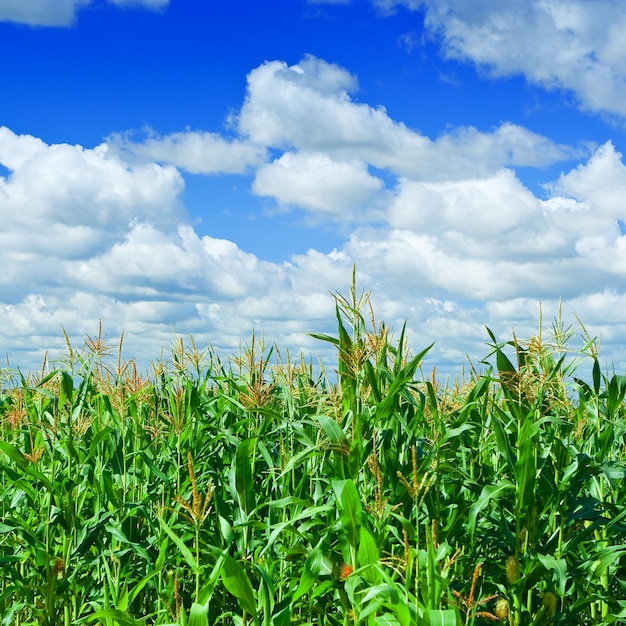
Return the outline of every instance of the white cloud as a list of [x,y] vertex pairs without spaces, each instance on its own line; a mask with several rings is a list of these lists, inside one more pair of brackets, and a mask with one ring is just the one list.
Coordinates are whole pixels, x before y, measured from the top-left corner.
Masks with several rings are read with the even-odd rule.
[[164,232],[149,224],[134,224],[123,241],[115,244],[105,254],[72,264],[72,273],[84,289],[91,288],[98,292],[143,295],[153,295],[167,290],[173,298],[194,291],[205,297],[211,294],[227,298],[240,297],[247,294],[251,287],[261,288],[257,275],[264,266],[254,255],[242,251],[231,241],[207,237],[199,238],[189,226],[179,226],[175,234]]
[[[155,357],[174,331],[232,353],[254,327],[282,346],[322,353],[326,348],[305,335],[307,331],[334,332],[330,291],[346,291],[355,262],[361,286],[373,287],[376,312],[398,330],[405,317],[414,349],[438,341],[432,357],[441,372],[460,363],[465,353],[483,356],[487,337],[481,325],[490,325],[501,337],[513,326],[521,332],[534,330],[540,298],[547,316],[563,297],[565,309],[591,316],[591,324],[606,336],[615,356],[622,323],[615,312],[602,319],[601,306],[620,307],[626,291],[626,242],[618,223],[625,220],[626,167],[611,142],[599,147],[588,159],[550,183],[540,198],[521,182],[514,167],[540,167],[576,153],[522,127],[504,122],[494,129],[457,128],[438,138],[429,138],[391,118],[385,110],[352,100],[357,80],[343,69],[309,56],[298,65],[269,62],[250,72],[248,92],[239,120],[240,135],[229,139],[214,133],[191,131],[139,139],[120,134],[93,148],[48,143],[0,127],[0,161],[11,173],[0,177],[0,286],[0,338],[5,349],[25,357],[24,367],[37,366],[28,346],[62,347],[61,323],[75,336],[95,332],[100,317],[109,336],[125,330],[128,349],[135,354]],[[271,263],[227,240],[196,233],[179,202],[185,184],[179,169],[198,172],[255,172],[252,192],[333,220],[340,220],[348,241],[327,254],[313,249],[279,263]]]
[[10,170],[9,177],[0,177],[0,216],[3,226],[0,236],[0,284],[5,298],[14,301],[30,292],[34,280],[42,286],[72,283],[73,277],[65,273],[63,262],[100,253],[124,237],[132,221],[147,220],[161,228],[172,228],[185,216],[179,198],[184,186],[183,179],[173,167],[163,167],[152,163],[133,167],[109,154],[105,144],[92,149],[64,144],[48,145],[32,136],[17,135],[3,126],[0,130],[0,163]]
[[24,135],[18,136],[6,127],[0,126],[0,163],[11,170],[16,170],[38,153],[44,151],[47,146],[42,140],[28,135]]
[[77,10],[89,4],[92,0],[0,0],[0,21],[8,21],[41,26],[67,26],[73,24]]
[[503,123],[491,132],[481,132],[472,127],[462,127],[440,137],[434,142],[433,151],[439,158],[439,166],[453,157],[457,160],[448,168],[462,166],[463,172],[471,172],[471,161],[477,160],[482,163],[485,171],[492,171],[503,165],[541,167],[582,154],[579,150],[557,145],[547,138],[513,123]]
[[[0,0],[0,21],[6,21],[27,24],[33,26],[40,26],[57,27],[70,26],[75,22],[78,11],[91,4],[93,0]],[[170,0],[108,0],[109,2],[118,6],[134,6],[154,10],[162,9],[168,6]]]
[[[106,143],[93,148],[60,144],[48,145],[39,139],[0,128],[0,163],[9,169],[9,175],[0,177],[0,214],[4,227],[0,237],[0,282],[3,296],[0,305],[0,335],[12,361],[26,368],[37,367],[43,352],[32,353],[29,346],[62,351],[62,324],[76,343],[82,333],[94,333],[101,317],[109,337],[126,330],[126,347],[143,357],[156,355],[170,341],[172,328],[183,335],[192,332],[199,342],[209,342],[232,353],[255,325],[297,350],[314,342],[305,335],[311,328],[307,321],[323,316],[332,322],[332,299],[328,293],[347,284],[351,265],[347,258],[338,266],[338,256],[313,254],[283,265],[264,262],[228,240],[198,236],[187,223],[179,201],[184,181],[175,168],[150,162],[138,163],[127,151],[111,149]],[[324,264],[328,268],[323,278],[315,274]]]
[[356,89],[356,79],[343,69],[309,55],[298,64],[290,67],[279,61],[266,63],[249,73],[247,97],[239,117],[239,131],[252,142],[274,148],[312,152],[323,152],[335,159],[364,161],[377,168],[386,169],[395,174],[415,179],[438,180],[461,179],[468,176],[483,175],[496,170],[504,165],[523,166],[547,165],[579,153],[567,147],[556,145],[548,139],[516,125],[505,123],[493,130],[482,132],[474,128],[460,128],[433,140],[391,119],[383,107],[376,108],[352,100],[349,93]]
[[[420,187],[425,194],[434,183],[444,184],[480,179],[503,182],[502,167],[541,167],[583,154],[578,150],[556,144],[547,138],[515,124],[505,122],[486,132],[470,127],[455,128],[433,140],[390,118],[383,107],[376,108],[353,100],[349,93],[357,88],[357,80],[344,69],[308,55],[302,62],[290,67],[279,61],[266,63],[249,73],[246,99],[238,119],[240,132],[255,144],[285,152],[272,162],[258,168],[253,187],[255,194],[274,197],[282,206],[296,206],[316,214],[322,213],[337,219],[371,219],[377,216],[389,190],[385,185],[400,177],[400,188],[416,190]],[[460,231],[465,220],[471,225],[484,223],[493,231],[507,211],[494,203],[490,214],[482,218],[465,213],[457,217]],[[491,182],[474,183],[476,202],[480,202],[482,193],[491,188]],[[383,170],[388,181],[370,173],[370,168]],[[403,194],[391,208],[393,218],[403,200]],[[546,237],[539,237],[532,245],[550,245]],[[505,204],[509,201],[502,193],[497,200]],[[536,211],[542,210],[535,201]]]
[[626,192],[626,171],[622,159],[622,154],[616,151],[613,145],[610,141],[598,148],[592,157],[586,164],[582,164],[566,174],[562,174],[555,183],[546,187],[554,194],[562,194],[593,205],[596,209],[596,218],[624,219],[624,199]]
[[465,256],[486,259],[498,259],[514,261],[525,261],[529,259],[553,259],[557,256],[566,256],[573,253],[576,233],[568,232],[567,224],[571,223],[572,211],[577,212],[577,220],[590,214],[583,205],[556,197],[547,202],[538,198],[522,185],[511,170],[501,170],[492,176],[461,181],[425,183],[403,180],[389,209],[389,221],[392,226],[432,236],[449,250],[458,250]]
[[572,224],[563,224],[564,229],[576,229],[579,235],[576,245],[576,251],[594,266],[605,271],[607,275],[623,280],[626,276],[626,237],[621,234],[619,223],[626,223],[626,211],[623,200],[626,194],[626,168],[622,161],[622,155],[614,150],[612,143],[608,142],[597,150],[587,164],[578,166],[575,170],[563,175],[552,185],[548,187],[552,193],[570,197],[589,209]]
[[470,300],[496,300],[524,297],[538,300],[558,296],[565,298],[611,288],[620,290],[626,288],[626,238],[621,233],[617,222],[626,220],[626,209],[621,201],[626,191],[626,167],[610,143],[598,149],[585,165],[579,166],[548,187],[552,195],[547,199],[536,198],[517,178],[511,170],[502,170],[490,177],[431,183],[402,180],[387,213],[391,229],[356,230],[347,249],[353,257],[380,264],[386,274],[417,288],[421,285]]
[[106,142],[115,152],[124,152],[142,161],[154,161],[171,164],[193,174],[243,173],[266,160],[266,150],[261,146],[237,140],[228,141],[218,134],[200,131],[189,131],[174,133],[164,136],[158,136],[154,131],[148,130],[146,137],[136,139],[131,133],[111,135]]
[[626,115],[626,41],[622,35],[626,26],[626,5],[619,0],[540,0],[532,2],[525,0],[481,0],[469,3],[464,0],[373,0],[383,12],[390,12],[402,5],[413,10],[426,10],[425,24],[428,29],[442,38],[444,53],[451,58],[471,61],[495,76],[523,74],[529,82],[551,89],[556,88],[571,91],[585,109]]
[[125,6],[146,8],[152,10],[158,10],[166,8],[169,4],[170,0],[107,0],[115,5],[124,7]]
[[277,199],[280,204],[298,206],[315,213],[331,214],[338,218],[347,217],[354,219],[383,186],[382,180],[370,174],[365,163],[357,161],[335,161],[323,153],[286,152],[277,160],[258,169],[253,186],[254,193],[263,196],[271,196]]
[[2,201],[0,207],[4,223],[10,226],[36,226],[46,232],[47,226],[57,224],[105,228],[115,237],[115,229],[119,224],[148,216],[157,223],[170,223],[182,214],[178,199],[184,185],[182,177],[173,167],[163,167],[153,163],[131,167],[110,153],[105,143],[92,149],[64,144],[47,145],[29,135],[17,135],[5,128],[0,128],[0,163],[13,172],[0,186]]

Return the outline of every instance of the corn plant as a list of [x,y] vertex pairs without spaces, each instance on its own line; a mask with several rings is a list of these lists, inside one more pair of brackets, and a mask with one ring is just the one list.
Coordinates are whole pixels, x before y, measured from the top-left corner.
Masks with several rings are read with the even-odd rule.
[[558,316],[549,334],[541,326],[536,337],[500,341],[487,329],[491,353],[466,377],[451,383],[423,373],[420,366],[430,347],[411,355],[403,327],[396,337],[375,318],[369,292],[357,292],[355,276],[347,297],[335,293],[337,335],[313,335],[337,350],[335,376],[256,335],[229,361],[176,337],[169,357],[155,361],[150,372],[139,373],[134,362],[122,359],[123,336],[114,348],[104,339],[102,328],[79,349],[67,344],[67,357],[33,374],[0,371],[0,617],[2,625],[58,624],[286,626],[290,624],[336,626],[476,625],[493,622],[517,626],[552,624],[617,624],[626,620],[625,376],[602,367],[598,344],[581,325],[566,328]]

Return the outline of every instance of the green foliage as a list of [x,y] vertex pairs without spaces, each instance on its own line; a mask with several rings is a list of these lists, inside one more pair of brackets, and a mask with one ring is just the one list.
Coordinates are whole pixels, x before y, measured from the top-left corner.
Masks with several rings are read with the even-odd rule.
[[[310,364],[280,360],[278,351],[257,339],[226,367],[212,351],[175,343],[170,363],[157,363],[151,376],[139,376],[132,362],[107,363],[111,352],[100,333],[79,352],[70,346],[63,366],[35,377],[16,376],[0,395],[0,613],[2,625],[142,624],[287,626],[291,624],[394,626],[481,624],[493,621],[514,626],[552,624],[612,624],[626,621],[625,376],[602,372],[595,342],[580,329],[565,329],[558,318],[547,340],[542,329],[528,341],[499,342],[490,330],[491,351],[479,372],[451,387],[423,377],[419,367],[428,350],[409,356],[403,328],[396,342],[374,317],[367,294],[358,295],[354,283],[348,297],[336,295],[338,336],[315,335],[338,350],[337,383],[314,373]],[[586,359],[592,382],[576,376]],[[584,345],[576,352],[571,346],[578,332]]]

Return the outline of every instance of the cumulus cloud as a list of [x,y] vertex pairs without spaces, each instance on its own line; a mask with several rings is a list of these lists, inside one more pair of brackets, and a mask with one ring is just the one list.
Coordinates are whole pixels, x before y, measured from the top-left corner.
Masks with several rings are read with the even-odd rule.
[[592,111],[600,111],[626,115],[626,74],[624,70],[626,58],[626,44],[623,34],[626,23],[626,5],[618,0],[541,0],[534,2],[523,0],[482,0],[470,3],[460,0],[372,0],[383,13],[393,12],[396,7],[404,6],[412,10],[425,10],[425,25],[430,32],[441,38],[444,53],[450,58],[471,61],[494,76],[523,75],[530,82],[551,89],[563,89],[573,93],[582,107]]
[[354,219],[384,185],[382,180],[370,174],[365,163],[358,161],[335,161],[325,154],[302,152],[286,152],[279,159],[258,168],[252,189],[257,195],[274,197],[282,205],[295,205],[312,212],[333,215],[339,219],[343,217]]
[[388,212],[390,231],[358,232],[351,242],[352,247],[383,264],[391,274],[395,267],[417,285],[424,284],[472,299],[504,299],[522,296],[541,300],[556,293],[563,297],[572,297],[583,292],[590,293],[599,288],[626,288],[625,263],[626,238],[620,233],[619,222],[626,220],[626,211],[620,199],[626,191],[626,171],[620,154],[608,143],[599,148],[586,163],[569,172],[547,187],[551,195],[546,199],[537,198],[510,170],[501,170],[492,176],[447,182],[424,182],[401,180]]
[[577,216],[576,224],[563,224],[563,228],[571,231],[574,227],[579,235],[575,245],[576,251],[595,267],[604,271],[615,280],[619,277],[621,283],[626,276],[626,237],[621,234],[620,223],[626,222],[626,212],[623,201],[626,190],[626,173],[621,154],[616,151],[611,143],[600,147],[588,162],[563,175],[553,184],[548,186],[552,193],[565,195],[574,199],[587,209],[581,216]]
[[72,24],[79,9],[88,4],[92,0],[0,0],[0,21],[8,21],[41,26],[67,26]]
[[557,181],[546,186],[552,193],[566,195],[591,204],[597,207],[596,216],[612,219],[622,218],[624,213],[624,194],[626,190],[626,171],[623,164],[623,155],[615,150],[613,143],[609,141],[599,147],[588,162],[580,165],[568,173],[561,175]]
[[[34,26],[63,27],[70,26],[75,22],[78,11],[91,4],[93,0],[0,0],[0,21],[16,22]],[[168,6],[170,0],[107,0],[112,4],[120,6],[131,6],[157,10],[162,9]]]
[[119,6],[139,7],[146,8],[152,10],[159,10],[164,8],[169,5],[170,0],[108,0],[113,4]]
[[434,140],[391,119],[384,108],[355,102],[349,94],[357,88],[357,81],[345,69],[308,55],[303,61],[293,67],[277,60],[266,63],[249,73],[247,95],[239,117],[239,131],[251,141],[272,148],[310,152],[322,152],[338,160],[364,161],[377,168],[385,169],[397,175],[418,179],[457,179],[492,172],[504,165],[523,166],[539,166],[551,164],[578,154],[573,148],[555,144],[548,139],[514,124],[506,123],[485,132],[474,128],[459,128]]
[[11,171],[11,175],[3,180],[0,189],[2,200],[1,207],[3,222],[9,226],[32,225],[46,232],[48,225],[60,224],[104,228],[115,238],[116,228],[130,220],[148,217],[157,224],[170,223],[182,214],[182,208],[178,202],[178,197],[184,186],[183,179],[175,168],[153,163],[133,166],[110,154],[106,144],[87,149],[77,145],[60,144],[48,145],[32,136],[17,135],[5,127],[0,127],[0,163]]
[[[193,333],[198,342],[211,343],[229,354],[235,352],[254,326],[265,329],[270,336],[297,351],[314,343],[306,334],[312,321],[322,317],[332,321],[332,299],[328,292],[346,285],[350,271],[350,259],[313,253],[283,264],[269,263],[239,248],[233,241],[198,235],[189,224],[179,199],[185,182],[174,166],[138,161],[134,156],[111,149],[107,143],[92,148],[63,144],[48,144],[30,135],[19,135],[4,127],[0,128],[0,162],[9,172],[0,178],[0,217],[4,225],[0,237],[0,284],[3,290],[0,305],[0,335],[12,361],[24,368],[37,367],[44,348],[63,352],[62,326],[78,341],[82,333],[95,333],[100,318],[109,336],[125,331],[127,350],[140,356],[156,358],[172,338],[172,328],[182,335]],[[322,278],[316,274],[323,266],[333,266]]]
[[123,152],[145,162],[154,161],[171,164],[192,174],[241,174],[266,160],[266,151],[264,147],[235,139],[228,141],[219,134],[201,131],[187,131],[161,136],[149,129],[144,137],[137,138],[133,133],[113,134],[106,140],[109,147],[118,152]]
[[[406,317],[414,349],[438,342],[432,357],[442,371],[463,361],[464,355],[485,353],[483,322],[503,336],[513,325],[522,335],[535,329],[540,299],[546,315],[557,310],[559,298],[608,339],[609,346],[625,330],[616,315],[601,317],[602,304],[620,307],[626,291],[626,241],[619,224],[626,221],[622,200],[626,191],[626,171],[622,156],[609,141],[545,186],[541,197],[524,185],[515,169],[521,166],[537,168],[581,154],[522,127],[505,122],[492,129],[460,128],[433,139],[409,128],[380,108],[354,100],[358,80],[344,69],[310,56],[293,66],[274,60],[252,70],[234,138],[197,130],[165,135],[113,135],[98,147],[53,144],[0,127],[0,162],[10,173],[0,177],[0,286],[0,338],[32,367],[29,345],[61,346],[60,327],[93,334],[101,317],[109,335],[125,330],[129,351],[154,357],[171,338],[172,328],[231,353],[253,328],[262,329],[281,346],[321,354],[326,349],[307,336],[308,331],[333,332],[331,291],[346,291],[354,262],[362,286],[373,287],[376,312],[397,329]],[[251,193],[273,198],[279,206],[342,221],[347,240],[330,252],[314,250],[272,263],[228,240],[196,232],[180,203],[185,181],[181,172],[253,174]]]
[[206,297],[212,294],[227,298],[239,297],[248,293],[251,286],[259,287],[257,275],[264,266],[254,255],[242,251],[232,241],[207,237],[199,238],[190,226],[180,225],[175,234],[161,231],[150,224],[134,224],[122,242],[116,243],[105,254],[74,264],[74,276],[84,287],[99,292],[124,293],[139,295],[169,291],[172,295],[196,291]]
[[44,284],[48,280],[56,283],[68,281],[61,264],[65,260],[97,254],[125,236],[130,223],[137,220],[148,220],[162,228],[172,227],[183,218],[184,212],[179,197],[184,187],[183,179],[175,168],[154,163],[132,166],[110,155],[105,143],[92,149],[64,144],[47,145],[41,140],[28,135],[17,135],[5,127],[0,127],[0,163],[9,170],[9,175],[0,179],[0,216],[3,226],[0,236],[0,280],[5,298],[16,299],[27,290],[34,275]]

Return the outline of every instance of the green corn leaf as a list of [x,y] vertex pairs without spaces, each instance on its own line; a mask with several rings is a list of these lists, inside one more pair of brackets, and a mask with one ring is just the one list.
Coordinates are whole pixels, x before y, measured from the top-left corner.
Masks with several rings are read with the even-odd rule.
[[381,391],[379,387],[379,384],[381,380],[380,374],[380,370],[376,369],[376,371],[371,361],[367,360],[364,364],[365,377],[371,389],[372,395],[376,403],[380,403],[382,400]]
[[13,445],[5,441],[0,440],[0,450],[6,454],[20,469],[25,470],[28,466],[28,462],[20,450]]
[[172,530],[162,518],[160,515],[157,518],[159,524],[176,545],[184,559],[195,575],[198,571],[198,564],[190,549],[186,546],[179,536]]
[[496,350],[496,363],[499,373],[516,373],[516,369],[509,359],[499,346]]
[[207,580],[203,583],[198,596],[198,602],[208,608],[223,567],[225,557],[227,553],[226,551],[221,551],[211,545],[211,551],[217,559]]
[[291,617],[291,604],[288,599],[287,599],[278,604],[276,608],[274,613],[271,617],[271,626],[291,626],[292,622]]
[[439,561],[435,552],[435,547],[431,530],[427,529],[426,533],[427,553],[426,579],[427,583],[427,590],[424,594],[427,603],[426,605],[428,609],[433,609],[437,607],[441,593],[441,577]]
[[623,461],[615,461],[613,462],[607,462],[600,464],[598,468],[600,472],[608,478],[612,480],[619,480],[626,479],[626,463]]
[[600,366],[598,361],[595,357],[592,372],[594,391],[597,396],[600,392],[601,382],[601,371]]
[[326,416],[318,416],[317,418],[329,440],[331,445],[343,448],[349,449],[350,444],[344,432],[333,418]]
[[402,626],[402,624],[395,615],[391,614],[383,614],[381,615],[371,616],[368,621],[368,626]]
[[443,441],[453,439],[458,436],[467,431],[475,430],[477,428],[476,424],[464,423],[459,426],[454,428],[447,428],[444,434]]
[[97,540],[102,530],[114,515],[114,512],[101,512],[89,520],[85,521],[82,528],[77,542],[78,544],[72,553],[72,557],[81,556],[86,553],[89,549]]
[[497,406],[497,411],[500,415],[493,414],[491,417],[491,422],[493,426],[499,451],[504,458],[511,473],[514,474],[516,462],[516,455],[510,443],[508,433],[506,432],[505,425],[500,416],[505,417],[508,415]]
[[274,586],[270,577],[266,570],[257,564],[253,565],[260,577],[260,585],[258,590],[259,604],[262,609],[263,615],[263,626],[272,626],[272,616],[274,609],[274,599],[275,591]]
[[360,620],[364,620],[373,613],[378,611],[382,607],[388,605],[393,605],[399,603],[399,595],[397,589],[393,586],[386,584],[377,584],[370,587],[362,598],[360,602],[362,608],[359,615]]
[[308,556],[305,562],[301,572],[299,584],[294,594],[293,599],[294,603],[311,589],[318,579],[321,572],[324,555],[319,545],[315,548],[314,548]]
[[441,610],[435,610],[432,609],[425,611],[424,620],[425,626],[461,626],[462,622],[458,610],[453,609]]
[[413,379],[416,371],[425,356],[430,350],[434,344],[431,344],[409,361],[395,377],[389,386],[385,398],[378,404],[376,413],[378,421],[382,421],[392,414],[397,405],[399,395]]
[[563,600],[565,596],[565,591],[567,580],[567,563],[565,559],[556,559],[551,555],[547,555],[537,554],[538,558],[541,563],[548,571],[552,571],[559,597]]
[[617,415],[619,410],[623,405],[626,392],[626,376],[614,375],[609,382],[607,402],[607,411],[609,419],[614,419]]
[[359,568],[362,569],[361,574],[364,579],[372,585],[378,585],[382,579],[380,572],[377,566],[379,559],[379,551],[374,538],[370,532],[365,527],[361,526],[359,533],[359,542],[357,554],[358,564]]
[[221,535],[223,539],[226,546],[229,546],[232,542],[234,538],[234,534],[232,526],[230,521],[221,515],[218,515],[218,523]]
[[13,445],[5,441],[0,440],[0,449],[17,465],[19,469],[45,487],[49,491],[53,491],[53,485],[49,479],[40,472],[35,469],[21,451]]
[[237,599],[241,608],[253,616],[256,615],[256,603],[253,588],[249,579],[243,567],[229,555],[226,555],[224,561],[221,573],[223,583],[229,593]]
[[626,546],[614,545],[603,549],[598,552],[595,558],[588,563],[588,569],[598,581],[604,575],[608,568],[618,563],[621,557],[626,554]]
[[10,507],[11,509],[15,509],[19,501],[26,497],[29,499],[31,506],[35,505],[38,501],[39,495],[37,490],[32,485],[30,481],[22,477],[11,468],[3,464],[0,464],[0,470],[10,478],[12,482],[11,489],[13,492],[13,496],[11,500]]
[[360,529],[358,553],[358,563],[360,567],[377,564],[379,560],[379,552],[374,538],[370,532],[363,526]]
[[[404,597],[400,596],[398,602],[390,603],[386,603],[387,608],[391,610],[397,621],[400,626],[411,626],[416,624],[416,619],[411,610],[415,611],[414,607],[407,602]],[[392,616],[386,616],[391,620]],[[389,622],[393,624],[395,622]]]
[[439,422],[439,414],[438,403],[435,391],[433,386],[431,382],[426,382],[427,394],[427,404],[429,408],[433,418],[437,422]]
[[235,486],[241,508],[248,516],[254,508],[255,504],[254,482],[253,478],[252,461],[256,439],[251,438],[245,440],[240,443],[237,449],[235,459]]
[[339,339],[336,338],[325,334],[315,333],[308,333],[309,336],[316,339],[330,343],[331,343],[336,346],[340,345],[339,344]]
[[478,515],[491,501],[499,499],[510,492],[514,492],[515,486],[510,480],[502,480],[496,485],[487,485],[483,488],[477,501],[470,506],[468,529],[470,540],[473,540]]
[[142,450],[139,453],[148,467],[154,474],[168,489],[172,489],[172,485],[170,479],[162,472],[159,469],[154,463],[152,459]]
[[[322,514],[327,513],[333,510],[333,506],[328,505],[308,507],[299,513],[294,515],[288,519],[275,525],[271,533],[267,539],[265,545],[258,556],[263,556],[267,551],[271,550],[275,542],[283,533],[288,528],[292,528],[299,522],[308,518],[317,518]],[[276,506],[276,503],[270,503],[270,506]]]
[[94,621],[104,622],[112,620],[119,626],[145,626],[145,622],[138,620],[130,615],[127,611],[125,611],[114,609],[105,609],[96,612],[85,618],[80,622],[96,622]]
[[359,539],[359,530],[361,526],[361,519],[362,505],[355,485],[353,481],[349,479],[347,480],[338,480],[332,481],[332,486],[336,497],[341,523],[348,536],[348,539],[352,547],[356,547]]
[[187,626],[209,626],[208,615],[208,607],[202,605],[194,602],[190,609],[189,618],[187,622]]
[[298,452],[289,458],[282,471],[280,477],[288,475],[296,468],[304,464],[303,462],[307,459],[317,454],[317,450],[312,442],[310,446]]
[[535,493],[536,477],[536,465],[533,446],[527,440],[519,452],[519,457],[515,465],[516,489],[517,492],[516,513],[519,517],[525,511],[530,510],[533,506]]

